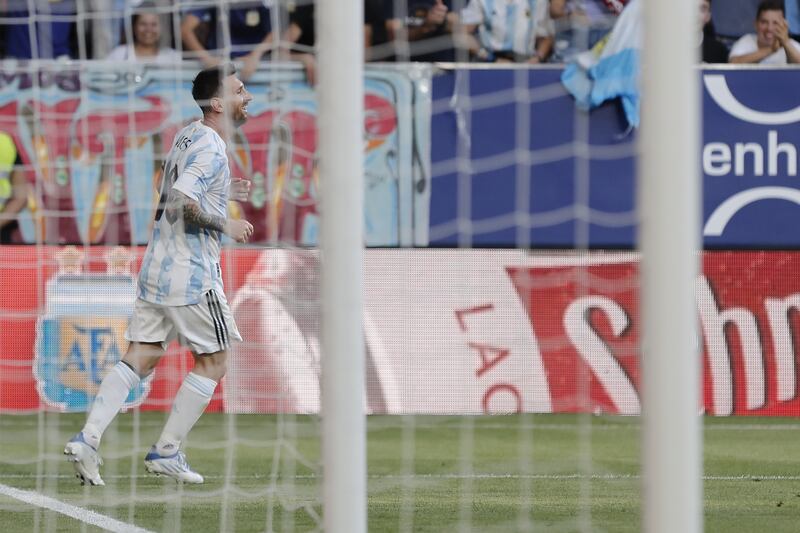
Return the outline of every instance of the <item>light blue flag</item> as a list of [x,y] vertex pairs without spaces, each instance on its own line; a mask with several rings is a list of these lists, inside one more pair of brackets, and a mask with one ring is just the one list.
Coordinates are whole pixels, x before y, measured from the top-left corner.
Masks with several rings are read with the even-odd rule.
[[642,42],[641,0],[632,0],[621,13],[610,33],[591,49],[578,55],[564,70],[561,79],[565,87],[575,98],[579,108],[587,110],[594,108],[611,99],[620,98],[628,122],[631,127],[639,127],[639,85],[640,53]]

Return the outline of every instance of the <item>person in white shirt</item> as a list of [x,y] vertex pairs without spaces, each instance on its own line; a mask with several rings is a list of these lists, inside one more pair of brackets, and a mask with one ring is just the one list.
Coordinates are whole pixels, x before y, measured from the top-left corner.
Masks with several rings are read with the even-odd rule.
[[[545,62],[551,54],[553,45],[554,26],[549,14],[549,0],[470,0],[466,7],[458,14],[457,38],[461,47],[467,48],[478,61],[522,62],[535,63]],[[477,30],[478,40],[471,35]]]
[[756,33],[744,35],[732,45],[729,57],[729,62],[742,64],[749,63],[780,65],[784,65],[788,63],[800,63],[800,43],[790,38],[788,24],[784,16],[784,5],[782,0],[763,0],[758,6],[755,23]]
[[180,52],[168,47],[162,47],[160,43],[161,35],[161,27],[159,15],[155,11],[138,10],[131,16],[131,23],[132,43],[116,46],[105,59],[113,61],[143,61],[159,63],[173,63],[180,62],[182,58]]
[[[247,105],[253,99],[236,75],[232,64],[202,70],[193,81],[192,95],[203,111],[203,118],[188,125],[177,133],[164,164],[160,199],[150,241],[142,261],[138,283],[138,296],[125,337],[131,342],[124,357],[103,379],[83,429],[67,443],[64,451],[83,484],[104,485],[98,469],[102,462],[97,451],[103,433],[119,411],[131,390],[152,371],[174,338],[192,351],[195,363],[177,393],[170,413],[160,437],[145,458],[146,471],[189,483],[203,483],[204,477],[191,469],[180,446],[204,410],[225,373],[228,349],[232,340],[242,340],[224,295],[219,261],[223,234],[240,243],[248,242],[254,227],[246,220],[229,218],[226,205],[232,189],[226,146],[236,127],[247,119]],[[248,188],[234,188],[236,199],[244,199]]]

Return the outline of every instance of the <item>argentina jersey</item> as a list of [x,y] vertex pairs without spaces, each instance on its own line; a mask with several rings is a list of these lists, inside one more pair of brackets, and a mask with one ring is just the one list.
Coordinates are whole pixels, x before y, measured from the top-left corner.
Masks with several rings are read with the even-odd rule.
[[553,30],[549,15],[549,2],[545,0],[470,0],[468,4],[461,12],[462,23],[466,25],[478,25],[478,35],[482,46],[493,52],[515,53],[527,57],[535,54],[535,45],[537,37],[545,37],[552,34]]
[[213,289],[219,294],[224,294],[220,265],[221,233],[215,230],[185,224],[182,217],[166,208],[168,196],[178,191],[198,202],[203,212],[226,218],[230,181],[230,172],[224,142],[214,130],[197,121],[184,128],[176,135],[163,167],[161,193],[150,240],[144,256],[138,279],[138,296],[148,302],[170,306],[179,306],[199,303],[206,292]]

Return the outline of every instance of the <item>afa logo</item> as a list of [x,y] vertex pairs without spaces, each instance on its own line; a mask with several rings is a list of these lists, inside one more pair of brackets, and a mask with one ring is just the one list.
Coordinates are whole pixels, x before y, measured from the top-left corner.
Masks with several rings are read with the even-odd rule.
[[[48,404],[65,411],[84,411],[89,408],[104,376],[120,359],[126,347],[124,333],[128,318],[120,317],[65,316],[41,319],[38,329],[36,376],[40,397]],[[151,379],[147,379],[131,392],[126,401],[125,407],[132,407],[139,404],[146,397]]]
[[[135,281],[129,273],[127,265],[117,269],[119,251],[112,255],[107,273],[83,273],[80,268],[81,259],[75,256],[75,250],[67,250],[59,256],[60,272],[48,281],[46,292],[46,313],[37,323],[36,359],[34,369],[39,395],[43,402],[62,411],[85,411],[90,407],[105,375],[121,358],[127,347],[124,334],[135,297]],[[149,393],[152,374],[128,394],[124,407],[129,408],[140,404]]]

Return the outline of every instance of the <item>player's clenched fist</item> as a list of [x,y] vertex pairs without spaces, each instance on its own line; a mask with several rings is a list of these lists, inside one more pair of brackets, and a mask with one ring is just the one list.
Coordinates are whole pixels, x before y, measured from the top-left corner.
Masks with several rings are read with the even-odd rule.
[[232,220],[228,220],[225,226],[225,234],[240,243],[245,243],[249,240],[253,233],[253,225],[246,220],[234,219]]

